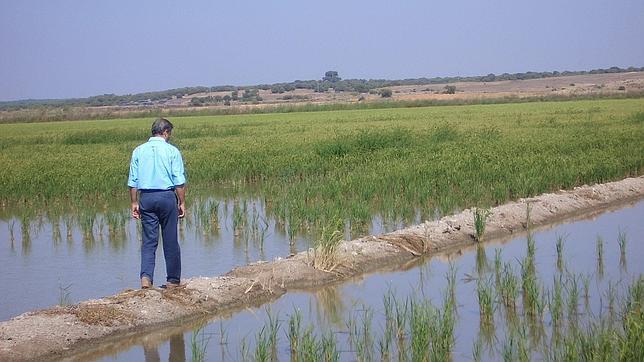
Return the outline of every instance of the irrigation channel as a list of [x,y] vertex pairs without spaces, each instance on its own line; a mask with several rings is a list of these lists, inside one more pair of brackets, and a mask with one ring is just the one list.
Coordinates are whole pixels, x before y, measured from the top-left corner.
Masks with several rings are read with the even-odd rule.
[[[345,238],[350,241],[353,233],[379,235],[344,243],[339,253],[354,259],[330,273],[313,272],[309,268],[289,270],[287,265],[308,264],[308,254],[299,252],[310,247],[306,234],[290,237],[288,227],[269,218],[260,199],[234,200],[207,199],[193,207],[192,216],[181,229],[188,282],[184,292],[174,294],[156,290],[145,292],[129,290],[114,296],[73,305],[73,301],[94,298],[136,285],[137,246],[138,230],[123,211],[120,216],[98,215],[88,222],[67,219],[5,220],[0,257],[11,293],[3,293],[0,311],[4,320],[22,312],[59,304],[63,306],[23,315],[0,324],[0,359],[44,356],[110,360],[139,360],[143,358],[197,359],[204,353],[207,360],[288,359],[292,354],[319,359],[323,352],[340,360],[418,359],[423,344],[434,355],[451,355],[455,359],[495,360],[508,357],[553,358],[570,342],[570,335],[602,320],[602,331],[619,325],[624,303],[634,296],[641,298],[644,217],[643,177],[514,202],[492,210],[485,244],[473,242],[473,213],[467,210],[454,216],[394,232],[388,232],[419,220],[387,220],[376,215],[368,229],[356,231],[346,224]],[[554,221],[590,215],[594,218],[548,227]],[[220,275],[233,268],[222,278],[200,278],[196,275]],[[277,259],[274,263],[256,263],[252,261]]]
[[[644,200],[588,219],[565,223],[512,239],[495,240],[480,246],[471,246],[416,260],[401,270],[379,273],[310,291],[288,293],[272,303],[213,320],[201,320],[140,337],[84,356],[102,361],[183,360],[203,355],[205,360],[220,361],[262,360],[262,355],[282,361],[298,354],[291,351],[293,321],[299,321],[299,356],[307,355],[307,342],[315,340],[316,361],[322,354],[320,342],[326,341],[329,351],[332,347],[338,360],[417,360],[411,335],[416,327],[427,333],[427,342],[438,343],[445,316],[445,302],[455,301],[452,352],[452,360],[498,360],[502,359],[519,360],[524,348],[530,360],[556,359],[555,334],[571,329],[574,322],[581,330],[601,317],[608,323],[617,325],[621,316],[622,301],[632,283],[642,276],[644,252]],[[531,257],[536,269],[536,277],[543,289],[538,291],[543,314],[534,320],[521,315],[527,306],[519,301],[522,265]],[[503,278],[508,268],[516,277],[516,309],[510,309],[502,303],[493,302],[488,323],[485,319],[485,305],[478,293],[492,293],[489,297],[501,299]],[[426,329],[413,325],[412,308],[420,315],[421,323],[427,323]],[[557,325],[555,313],[568,320]],[[434,335],[430,330],[433,325],[440,329]],[[431,353],[440,353],[440,347],[435,346]],[[450,296],[450,283],[455,284]],[[314,337],[307,341],[307,333]]]
[[[28,216],[13,216],[0,221],[0,263],[3,267],[5,285],[11,292],[0,297],[0,320],[5,320],[28,311],[110,295],[125,289],[139,287],[138,271],[141,235],[140,224],[130,218],[129,203],[124,203],[121,208],[96,214],[92,209],[86,214],[76,214],[50,219],[47,212]],[[267,211],[265,202],[259,197],[246,197],[234,199],[208,196],[195,198],[190,204],[186,219],[180,222],[180,237],[183,264],[182,271],[184,278],[220,275],[236,267],[263,260],[271,260],[306,250],[312,246],[313,233],[290,230],[288,223],[281,223]],[[417,216],[405,220],[401,217],[391,218],[376,215],[370,224],[357,229],[347,223],[344,237],[347,241],[360,236],[378,234],[395,230],[421,222]],[[165,266],[160,242],[157,254],[155,285],[164,284]]]

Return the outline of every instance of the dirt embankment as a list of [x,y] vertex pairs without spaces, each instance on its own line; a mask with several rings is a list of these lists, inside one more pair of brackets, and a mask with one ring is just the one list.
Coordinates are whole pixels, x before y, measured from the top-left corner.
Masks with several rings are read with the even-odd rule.
[[[270,262],[261,262],[235,269],[223,276],[207,278],[203,277],[186,280],[182,287],[174,290],[151,289],[147,290],[127,290],[113,296],[68,306],[27,313],[0,323],[0,361],[62,358],[86,353],[100,346],[104,348],[120,341],[199,318],[219,316],[243,307],[256,306],[277,298],[292,289],[310,288],[359,276],[378,270],[401,267],[421,255],[448,252],[474,243],[473,211],[466,210],[458,214],[390,233],[342,242],[337,255],[337,264],[330,273],[312,267],[312,256],[306,252]],[[644,197],[644,176],[605,184],[579,187],[573,190],[547,194],[502,205],[492,209],[486,225],[485,240],[511,237],[527,229],[526,214],[530,209],[530,224],[536,227],[570,218],[590,215],[605,209]]]

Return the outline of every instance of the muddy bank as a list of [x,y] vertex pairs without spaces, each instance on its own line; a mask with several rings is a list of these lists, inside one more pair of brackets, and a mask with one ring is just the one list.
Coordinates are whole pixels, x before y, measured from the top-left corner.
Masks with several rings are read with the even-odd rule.
[[[127,290],[113,296],[84,302],[71,306],[59,307],[24,314],[0,324],[0,360],[17,360],[87,356],[95,349],[198,319],[223,315],[244,307],[259,305],[283,295],[288,290],[313,287],[357,277],[376,270],[403,268],[413,263],[420,255],[446,252],[474,244],[473,214],[469,209],[458,214],[391,233],[367,237],[342,243],[331,271],[321,271],[312,267],[312,254],[304,252],[287,258],[237,268],[220,277],[188,279],[182,288],[174,290]],[[606,184],[580,187],[570,191],[547,194],[502,205],[491,210],[486,227],[485,241],[512,237],[526,230],[526,211],[530,209],[530,224],[536,227],[571,218],[591,215],[644,197],[644,176]]]

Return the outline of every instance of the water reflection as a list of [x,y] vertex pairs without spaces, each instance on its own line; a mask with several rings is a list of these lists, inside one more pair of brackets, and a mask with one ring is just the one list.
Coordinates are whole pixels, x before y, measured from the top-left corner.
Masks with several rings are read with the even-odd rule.
[[341,293],[341,290],[336,286],[327,286],[329,287],[324,287],[314,292],[314,299],[316,303],[316,307],[311,309],[316,316],[319,324],[324,324],[325,322],[329,322],[338,328],[342,328],[344,323],[343,316],[345,315],[346,309]]
[[8,224],[8,229],[10,245],[10,249],[13,255],[14,252],[15,254],[15,237],[14,232],[15,224],[15,220],[12,219]]
[[27,218],[23,217],[20,222],[21,232],[21,243],[22,251],[23,255],[29,255],[31,251],[31,232],[30,228],[31,224]]
[[[169,351],[168,358],[162,359],[172,362],[186,362],[186,351],[183,333],[177,333],[169,338]],[[161,362],[160,345],[164,341],[144,341],[142,345],[145,362]]]

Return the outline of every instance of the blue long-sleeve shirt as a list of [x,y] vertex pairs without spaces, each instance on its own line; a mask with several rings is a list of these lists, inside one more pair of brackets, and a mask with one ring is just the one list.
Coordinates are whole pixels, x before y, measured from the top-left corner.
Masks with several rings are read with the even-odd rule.
[[182,157],[180,151],[174,146],[166,142],[164,138],[160,137],[151,137],[147,142],[139,146],[133,151],[130,166],[128,182],[129,187],[145,190],[168,190],[185,184],[186,180],[184,167]]

